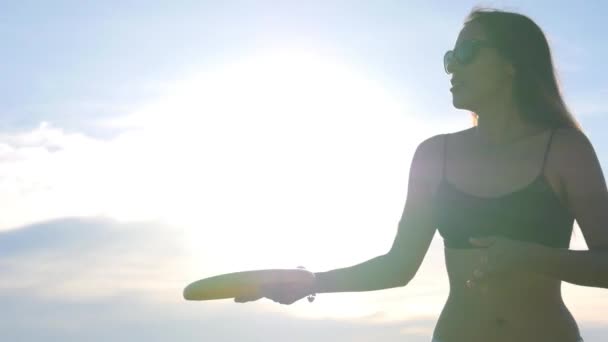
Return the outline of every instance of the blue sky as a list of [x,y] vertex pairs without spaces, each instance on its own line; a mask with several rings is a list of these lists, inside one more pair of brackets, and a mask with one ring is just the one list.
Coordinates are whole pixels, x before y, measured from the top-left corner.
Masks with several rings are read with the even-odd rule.
[[[192,280],[219,273],[259,268],[306,266],[315,271],[354,265],[388,250],[404,203],[409,164],[416,145],[432,135],[464,129],[470,125],[468,114],[451,107],[449,80],[442,67],[442,54],[453,45],[466,13],[476,4],[519,11],[535,19],[548,36],[567,103],[593,143],[602,165],[608,164],[608,99],[607,72],[601,67],[608,58],[604,35],[608,28],[602,16],[608,9],[604,2],[526,1],[304,1],[106,1],[0,2],[0,38],[4,44],[0,58],[0,200],[5,214],[0,219],[0,299],[6,305],[0,317],[7,337],[33,342],[46,335],[48,341],[115,340],[211,340],[215,341],[346,340],[427,341],[448,292],[440,240],[437,235],[415,280],[405,288],[370,293],[321,295],[313,306],[304,301],[285,307],[264,301],[240,305],[229,302],[192,303],[181,300],[181,289]],[[603,290],[564,285],[564,299],[579,322],[586,341],[597,341],[608,332],[608,322],[600,315],[608,306]],[[586,248],[579,231],[572,248]]]

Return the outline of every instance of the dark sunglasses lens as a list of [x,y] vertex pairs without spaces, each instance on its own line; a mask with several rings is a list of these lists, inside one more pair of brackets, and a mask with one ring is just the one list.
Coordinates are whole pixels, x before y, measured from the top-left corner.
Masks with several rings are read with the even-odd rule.
[[450,50],[446,52],[443,59],[444,67],[445,72],[449,74],[450,73],[449,68],[450,64],[453,62],[454,56],[454,52],[451,50]]
[[473,59],[475,51],[473,44],[469,42],[463,42],[462,44],[455,49],[455,56],[461,64],[465,65],[471,62]]

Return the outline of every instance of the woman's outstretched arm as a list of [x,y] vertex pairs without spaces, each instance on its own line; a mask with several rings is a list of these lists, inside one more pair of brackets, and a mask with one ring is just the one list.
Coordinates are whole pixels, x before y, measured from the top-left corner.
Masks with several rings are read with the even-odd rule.
[[427,251],[435,232],[435,227],[433,223],[431,197],[441,177],[441,156],[443,145],[443,139],[439,136],[434,136],[421,143],[417,148],[410,167],[406,203],[398,226],[398,230],[391,249],[385,254],[353,266],[324,272],[315,273],[316,277],[315,293],[370,291],[405,286],[415,275]]

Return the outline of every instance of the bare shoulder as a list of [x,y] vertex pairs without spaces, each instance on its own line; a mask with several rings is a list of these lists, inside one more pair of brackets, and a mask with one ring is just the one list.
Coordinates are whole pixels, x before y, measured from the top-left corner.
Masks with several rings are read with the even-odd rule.
[[592,148],[592,145],[585,133],[577,129],[571,128],[557,128],[554,133],[554,142],[559,148],[558,150],[564,153],[576,151],[581,149],[585,149]]
[[595,152],[591,142],[584,132],[573,128],[560,128],[555,130],[552,142],[551,153],[557,170],[564,170],[564,168],[570,168],[578,165],[573,163],[581,160],[581,158],[596,158]]
[[416,150],[416,157],[421,160],[431,160],[437,158],[437,153],[441,152],[442,150],[445,137],[445,134],[439,134],[427,138],[421,142],[418,146]]
[[471,132],[471,128],[451,133],[437,134],[426,139],[421,143],[420,143],[416,151],[419,160],[424,160],[429,163],[435,162],[435,164],[443,159],[444,150],[446,143],[452,145],[461,142],[463,138],[468,137]]
[[426,139],[419,145],[418,150],[425,153],[425,155],[429,156],[433,156],[437,157],[443,153],[444,144],[446,143],[446,138],[450,140],[448,143],[451,144],[458,141],[462,139],[470,136],[473,131],[474,127],[454,132],[448,133],[438,134],[430,137]]
[[422,141],[418,146],[415,153],[414,157],[413,164],[419,165],[423,165],[431,166],[437,163],[438,160],[441,159],[441,154],[442,154],[445,141],[445,134],[439,134],[430,137]]
[[584,132],[576,129],[562,128],[555,130],[551,151],[554,165],[556,171],[566,188],[570,187],[572,192],[572,187],[583,182],[588,183],[595,179],[598,187],[602,185],[603,179],[601,167],[593,146],[591,142]]
[[446,141],[446,134],[437,134],[426,139],[421,142],[416,149],[411,165],[410,172],[410,184],[413,182],[428,189],[428,187],[433,188],[437,185],[441,179],[441,174],[444,150]]

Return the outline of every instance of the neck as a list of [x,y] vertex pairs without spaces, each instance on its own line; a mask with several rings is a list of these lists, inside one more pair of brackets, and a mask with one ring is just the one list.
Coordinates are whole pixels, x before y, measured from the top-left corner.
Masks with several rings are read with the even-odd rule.
[[499,149],[507,146],[523,137],[531,135],[541,131],[541,127],[528,123],[523,120],[520,112],[513,103],[509,103],[501,105],[494,104],[492,108],[477,110],[478,120],[477,125],[474,130],[480,144],[484,147],[491,149]]

